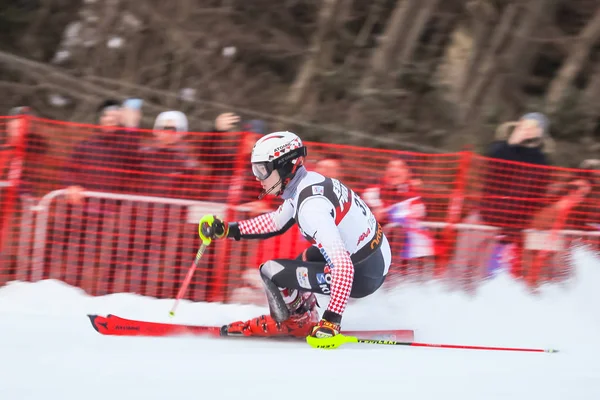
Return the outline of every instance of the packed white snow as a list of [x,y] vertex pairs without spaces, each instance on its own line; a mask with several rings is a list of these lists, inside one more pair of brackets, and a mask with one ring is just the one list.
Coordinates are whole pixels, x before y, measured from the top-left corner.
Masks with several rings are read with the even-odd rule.
[[344,328],[415,328],[417,341],[439,343],[560,349],[558,354],[443,349],[399,346],[349,345],[332,351],[311,349],[305,342],[291,343],[252,341],[241,339],[111,337],[99,335],[92,327],[85,314],[114,314],[128,318],[216,325],[253,317],[267,311],[263,307],[182,302],[174,319],[167,315],[174,301],[153,299],[129,294],[117,294],[95,298],[57,281],[43,281],[35,283],[13,282],[0,289],[0,400],[185,399],[400,399],[458,399],[462,400],[531,399],[600,399],[600,259],[580,249],[574,255],[577,264],[575,279],[567,285],[544,287],[538,296],[533,296],[508,277],[500,276],[484,285],[475,296],[446,291],[439,283],[405,285],[394,290],[382,291],[365,299],[351,302],[344,317]]

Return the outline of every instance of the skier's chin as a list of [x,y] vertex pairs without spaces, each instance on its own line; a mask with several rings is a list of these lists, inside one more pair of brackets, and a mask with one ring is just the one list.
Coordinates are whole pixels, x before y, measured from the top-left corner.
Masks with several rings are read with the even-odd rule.
[[277,195],[279,192],[281,188],[281,184],[279,183],[278,183],[274,186],[270,185],[272,186],[264,185],[262,186],[264,191],[268,192],[267,196],[268,195]]

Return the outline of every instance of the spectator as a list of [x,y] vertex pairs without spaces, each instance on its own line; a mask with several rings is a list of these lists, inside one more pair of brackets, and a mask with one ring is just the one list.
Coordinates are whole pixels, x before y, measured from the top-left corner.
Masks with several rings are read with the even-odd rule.
[[142,195],[164,197],[190,198],[194,189],[194,182],[193,177],[200,167],[200,163],[193,157],[190,150],[183,140],[188,131],[188,122],[185,114],[178,111],[166,111],[156,117],[154,125],[153,136],[149,143],[141,146],[142,161],[139,168],[142,175]]
[[422,182],[418,179],[413,179],[410,169],[406,162],[400,159],[392,159],[388,164],[380,184],[366,189],[362,197],[373,212],[378,221],[383,225],[395,223],[400,226],[402,249],[400,256],[402,260],[420,260],[425,257],[432,257],[434,253],[434,244],[430,234],[422,223],[427,214],[425,205],[419,192]]
[[66,172],[67,196],[70,203],[75,204],[81,204],[83,190],[94,190],[108,192],[117,192],[130,191],[135,166],[139,158],[139,153],[141,134],[138,130],[127,129],[122,123],[122,109],[120,103],[114,100],[107,100],[98,107],[100,131],[76,145],[71,157],[69,167]]
[[[251,190],[261,188],[247,168],[236,172],[236,166],[239,161],[240,139],[243,139],[243,153],[248,155],[247,160],[243,160],[244,164],[250,162],[249,156],[257,134],[262,135],[267,133],[265,123],[260,120],[252,120],[238,124],[241,120],[239,116],[232,113],[225,113],[218,116],[215,121],[214,132],[203,137],[207,144],[201,148],[202,156],[199,161],[211,168],[210,184],[206,189],[208,196],[207,200],[216,201],[226,201],[230,195],[238,199],[237,204],[245,203],[256,199],[260,190],[251,193]],[[238,135],[231,132],[249,132],[242,138]]]
[[412,179],[410,169],[404,160],[398,159],[394,159],[389,161],[383,176],[379,184],[370,187],[365,190],[363,197],[365,201],[373,211],[377,220],[384,225],[389,223],[393,219],[390,213],[398,203],[420,197],[417,192],[422,182],[417,179]]
[[[569,264],[564,262],[565,256],[569,250],[569,246],[565,236],[560,233],[564,229],[573,228],[573,222],[577,223],[583,210],[587,211],[586,197],[590,191],[590,183],[585,179],[577,178],[582,174],[576,173],[569,178],[575,178],[569,182],[552,185],[550,192],[550,204],[535,214],[529,230],[525,232],[525,244],[522,259],[523,270],[527,273],[527,277],[530,282],[565,280],[571,271]],[[591,216],[583,214],[585,219]]]
[[342,174],[341,161],[341,157],[335,154],[330,154],[316,163],[314,171],[328,177],[340,180],[343,180]]
[[[476,230],[460,233],[453,265],[458,268],[473,269],[468,266],[479,266],[484,276],[498,269],[508,269],[520,275],[523,244],[522,230],[530,226],[534,215],[548,203],[547,193],[551,182],[550,163],[545,152],[552,152],[554,143],[549,134],[549,121],[545,115],[538,113],[528,113],[517,122],[510,122],[502,125],[497,129],[496,141],[492,143],[486,156],[488,158],[481,179],[481,191],[475,210],[465,222],[473,224],[482,224],[497,228],[497,232]],[[513,132],[508,131],[514,127]]]
[[141,109],[143,105],[143,100],[136,98],[128,98],[122,105],[122,118],[123,126],[127,128],[134,129],[140,128],[140,124],[142,116]]
[[[24,149],[24,161],[21,174],[20,185],[17,189],[19,195],[36,195],[36,189],[34,183],[41,173],[40,168],[40,156],[46,154],[49,148],[48,142],[44,136],[35,132],[36,127],[34,122],[29,120],[23,143]],[[9,111],[9,116],[15,117],[8,120],[7,125],[6,134],[0,138],[0,169],[3,177],[9,177],[11,165],[14,159],[15,151],[24,121],[20,116],[30,116],[35,117],[33,111],[27,106],[15,107]]]
[[549,170],[547,168],[550,164],[542,149],[550,138],[548,134],[549,120],[541,113],[531,113],[523,116],[513,132],[506,140],[494,143],[486,157],[493,159],[489,161],[483,179],[483,194],[480,204],[481,217],[485,223],[496,226],[500,226],[513,232],[524,228],[536,210],[541,208],[550,180]]
[[[551,185],[549,204],[537,213],[533,218],[532,227],[535,231],[529,235],[533,235],[537,232],[550,232],[554,229],[572,229],[586,231],[600,229],[600,225],[593,225],[600,223],[600,181],[598,171],[594,170],[594,165],[600,166],[600,161],[596,165],[597,160],[586,160],[579,165],[581,169],[567,175],[563,181]],[[560,237],[555,236],[555,244],[547,242],[544,251],[555,253],[551,256],[558,256],[561,251],[567,249]],[[538,234],[539,241],[551,242],[553,238],[547,238]],[[560,257],[555,258],[560,262]]]
[[[23,212],[33,204],[33,198],[40,196],[39,189],[35,182],[42,176],[44,163],[39,157],[47,153],[49,146],[45,137],[35,132],[36,125],[29,120],[23,133],[24,120],[21,116],[35,116],[29,107],[23,106],[13,108],[8,112],[11,117],[6,124],[6,132],[0,136],[0,181],[5,181],[0,190],[0,247],[0,265],[6,268],[4,276],[7,280],[12,277],[18,263],[17,256],[19,228],[24,217]],[[12,177],[19,168],[21,172],[20,179],[17,187],[4,187],[11,182]],[[22,165],[17,158],[17,150],[20,140],[24,150]],[[9,203],[6,196],[9,190],[13,191],[13,201]],[[0,285],[5,281],[0,278]]]
[[251,120],[242,124],[242,130],[245,132],[250,132],[258,134],[263,135],[267,134],[267,128],[265,122],[261,120]]
[[590,230],[600,232],[600,159],[588,159],[581,162],[579,166],[581,170],[578,177],[589,185],[589,193],[586,198],[586,201],[579,205],[573,210],[572,221],[568,226],[577,229]]
[[214,131],[219,132],[228,132],[233,130],[237,125],[240,122],[241,118],[237,115],[233,113],[229,112],[227,113],[223,113],[217,116],[215,120],[215,124]]
[[[121,200],[110,199],[84,202],[84,191],[92,191],[133,194],[135,187],[133,183],[136,176],[136,165],[140,160],[141,131],[124,127],[122,105],[115,100],[110,99],[101,103],[97,110],[99,127],[92,135],[76,144],[63,173],[63,181],[66,187],[66,200],[72,207],[55,207],[49,214],[50,221],[47,235],[49,247],[46,252],[46,257],[62,248],[67,248],[69,253],[77,257],[76,264],[81,266],[81,273],[65,274],[63,279],[70,285],[80,285],[93,293],[100,285],[97,281],[95,264],[101,265],[111,272],[103,277],[107,285],[114,277],[114,271],[117,266],[124,268],[115,259],[111,246],[105,247],[102,242],[95,239],[101,234],[102,226],[113,226],[124,221],[119,221]],[[78,207],[81,217],[74,217],[68,211]],[[86,250],[80,252],[80,245]],[[62,221],[58,225],[53,221]]]

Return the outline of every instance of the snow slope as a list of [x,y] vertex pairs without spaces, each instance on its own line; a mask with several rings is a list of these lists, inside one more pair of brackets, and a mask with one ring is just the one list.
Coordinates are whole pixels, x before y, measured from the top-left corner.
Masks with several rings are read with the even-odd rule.
[[[600,260],[582,250],[577,250],[577,278],[567,287],[546,287],[537,299],[530,296],[517,284],[502,276],[490,282],[474,298],[458,293],[448,293],[436,284],[408,286],[352,302],[345,316],[345,328],[372,327],[403,327],[415,329],[417,341],[502,346],[550,347],[561,349],[559,354],[498,352],[428,348],[352,345],[333,351],[314,350],[304,343],[276,343],[196,338],[138,338],[104,337],[94,331],[85,315],[89,313],[112,314],[156,321],[170,321],[168,313],[173,301],[145,298],[129,294],[119,294],[93,298],[60,282],[12,283],[0,289],[0,400],[37,399],[103,399],[299,399],[316,398],[339,399],[458,399],[463,400],[522,399],[600,399],[600,352],[597,345],[600,334]],[[182,302],[173,321],[203,324],[219,324],[252,317],[267,310],[259,307]]]

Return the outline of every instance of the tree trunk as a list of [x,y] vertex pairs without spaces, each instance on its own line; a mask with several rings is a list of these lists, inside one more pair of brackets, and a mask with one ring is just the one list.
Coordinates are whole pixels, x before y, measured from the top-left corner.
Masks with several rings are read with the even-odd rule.
[[579,100],[579,108],[584,116],[584,121],[582,121],[585,127],[585,136],[590,139],[593,139],[594,132],[600,115],[600,102],[596,99],[600,98],[600,62],[595,67],[591,77],[582,95]]
[[589,56],[591,50],[600,38],[600,6],[594,16],[588,23],[582,31],[580,36],[561,68],[551,83],[545,99],[546,103],[546,112],[550,114],[556,112],[573,81],[581,70]]
[[36,40],[36,36],[38,36],[43,23],[52,12],[52,0],[44,0],[33,17],[33,21],[28,27],[26,32],[22,35],[21,40],[24,46],[33,57],[31,58],[40,59],[43,57],[44,50],[37,45]]
[[470,79],[474,76],[484,58],[485,50],[489,44],[490,36],[493,30],[493,24],[497,22],[497,14],[483,12],[487,7],[493,9],[493,6],[486,3],[472,2],[470,8],[473,14],[474,31],[473,35],[474,43],[461,77],[457,93],[462,98],[466,93]]
[[460,123],[464,123],[471,119],[473,115],[480,109],[483,98],[487,90],[492,84],[499,67],[498,55],[501,51],[505,44],[512,24],[517,14],[517,4],[510,4],[505,9],[499,22],[496,27],[488,50],[484,58],[483,66],[477,69],[478,72],[465,94],[462,104],[462,114],[460,119]]
[[513,119],[522,109],[524,105],[519,99],[523,99],[520,77],[528,76],[532,65],[541,47],[540,43],[532,42],[531,38],[536,35],[542,22],[549,20],[549,16],[554,12],[557,0],[529,0],[526,4],[527,10],[513,35],[509,46],[502,58],[502,66],[504,73],[498,76],[498,85],[501,90],[497,92],[501,99],[491,98],[492,104],[499,104],[501,100],[504,115],[503,119]]
[[385,0],[373,0],[369,8],[366,19],[353,42],[353,49],[347,52],[342,63],[341,68],[347,68],[347,66],[354,65],[356,60],[359,56],[361,52],[353,50],[364,48],[367,44],[369,39],[372,36],[375,25],[379,22],[384,11],[384,6]]
[[[116,19],[120,17],[121,7],[121,0],[112,0],[104,3],[104,12],[101,14],[103,17],[98,26],[96,34],[96,39],[103,43],[106,39]],[[98,46],[98,50],[92,54],[88,64],[84,68],[84,73],[87,75],[95,75],[97,70],[105,63],[104,57],[106,57],[107,49],[106,51],[106,46]]]
[[294,82],[291,86],[286,100],[287,114],[292,113],[301,103],[304,99],[309,88],[312,80],[318,70],[321,57],[321,53],[325,46],[324,42],[332,28],[334,19],[336,18],[336,10],[341,3],[351,1],[349,0],[324,0],[321,7],[318,17],[317,28],[312,37],[310,47],[302,65],[299,70]]
[[366,72],[360,84],[360,91],[362,95],[371,88],[374,82],[389,70],[391,62],[395,53],[404,43],[407,32],[411,25],[409,22],[415,14],[415,11],[421,3],[420,0],[399,0],[387,25],[384,33],[380,40],[380,44],[373,52],[370,61],[370,67]]
[[335,72],[336,67],[333,62],[335,52],[338,41],[333,39],[333,32],[337,32],[343,29],[343,25],[350,17],[352,2],[351,0],[344,0],[338,4],[335,13],[335,17],[330,27],[332,40],[325,40],[321,51],[317,60],[318,67],[315,75],[306,89],[308,93],[305,96],[303,101],[296,110],[296,116],[305,119],[311,120],[315,114],[320,111],[320,102],[323,95],[327,95],[327,91],[323,92],[321,83]]
[[374,0],[371,4],[368,13],[367,17],[365,22],[361,28],[354,42],[354,47],[364,47],[367,43],[368,39],[371,35],[374,27],[380,19],[382,13],[384,8],[383,3],[385,3],[385,0]]
[[359,85],[359,98],[350,111],[350,124],[357,129],[361,129],[364,120],[364,116],[361,110],[364,100],[371,95],[370,90],[390,68],[391,61],[393,60],[393,56],[404,42],[407,32],[411,25],[409,22],[413,17],[417,8],[420,4],[420,0],[399,0],[396,5],[383,34],[379,39],[379,44],[377,48],[373,50],[368,66]]
[[541,46],[541,42],[532,40],[532,37],[540,37],[540,27],[550,24],[552,20],[552,16],[556,9],[556,5],[559,0],[529,0],[527,3],[527,10],[523,19],[515,33],[506,54],[507,67],[510,68],[510,72],[514,77],[529,76],[529,69]]
[[[404,43],[404,46],[400,48],[398,60],[398,67],[400,70],[407,64],[411,62],[416,48],[417,48],[423,32],[427,26],[427,25],[433,16],[440,1],[441,0],[424,0],[425,3],[423,7],[419,9],[417,16],[412,24]],[[400,72],[398,69],[396,73]]]

